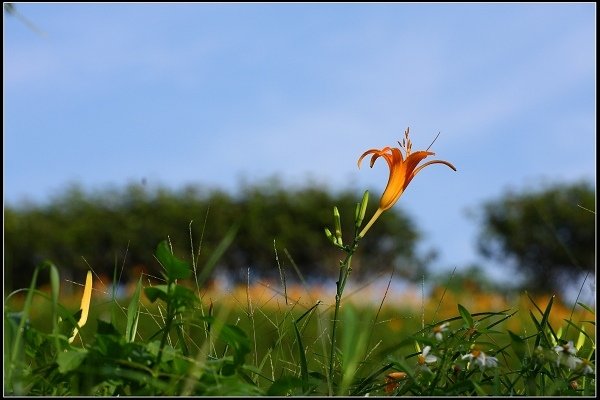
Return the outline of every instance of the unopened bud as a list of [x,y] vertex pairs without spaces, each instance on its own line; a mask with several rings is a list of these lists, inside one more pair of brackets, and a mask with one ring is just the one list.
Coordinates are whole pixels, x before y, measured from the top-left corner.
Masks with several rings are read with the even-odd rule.
[[357,206],[355,214],[355,220],[356,228],[358,229],[362,224],[366,211],[368,203],[369,191],[368,193],[368,189],[363,195],[361,202],[357,204]]
[[328,228],[324,228],[325,233],[328,239],[335,245],[337,244],[336,241],[336,239]]
[[333,212],[334,218],[335,234],[337,241],[339,245],[342,245],[342,237],[341,226],[340,215],[338,210],[336,206],[334,206]]

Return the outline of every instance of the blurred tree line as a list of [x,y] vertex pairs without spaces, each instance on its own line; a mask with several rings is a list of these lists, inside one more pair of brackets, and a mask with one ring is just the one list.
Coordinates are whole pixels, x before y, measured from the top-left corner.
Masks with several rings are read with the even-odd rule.
[[[237,195],[191,185],[177,192],[163,188],[150,189],[140,184],[130,185],[121,190],[112,189],[88,194],[75,185],[45,205],[23,205],[5,208],[5,289],[28,286],[35,266],[44,260],[50,260],[60,268],[62,276],[83,276],[89,265],[98,273],[112,277],[115,267],[119,272],[124,264],[122,281],[138,278],[140,270],[160,277],[159,266],[153,255],[158,242],[170,238],[175,255],[192,263],[192,240],[198,267],[203,264],[232,227],[238,227],[235,238],[219,262],[215,272],[227,272],[228,276],[238,281],[246,279],[249,267],[253,276],[279,277],[278,263],[287,271],[286,276],[293,279],[295,263],[305,278],[335,277],[341,252],[325,238],[324,227],[333,225],[332,209],[335,204],[341,212],[344,237],[351,238],[353,234],[355,205],[363,195],[348,191],[334,193],[322,187],[311,185],[300,188],[285,188],[275,179],[253,186],[244,185]],[[353,263],[355,276],[375,273],[398,266],[404,271],[417,271],[426,264],[427,259],[414,253],[419,236],[414,224],[399,206],[381,218],[361,244],[361,251]],[[367,215],[374,213],[378,199],[372,197]]]
[[[279,278],[278,264],[286,271],[287,279],[293,279],[296,265],[305,278],[336,277],[341,252],[332,247],[322,229],[333,226],[332,208],[335,204],[340,209],[344,238],[352,237],[354,209],[363,194],[347,190],[336,194],[324,187],[313,185],[297,188],[284,187],[275,179],[253,186],[243,185],[236,195],[192,185],[177,191],[134,184],[124,188],[87,193],[75,185],[45,205],[27,204],[4,207],[4,288],[8,290],[29,286],[34,267],[44,260],[50,260],[59,267],[64,278],[81,281],[89,265],[98,273],[112,278],[115,267],[123,283],[138,278],[140,271],[160,277],[160,266],[153,255],[158,242],[169,238],[176,256],[192,263],[192,248],[200,269],[232,227],[237,227],[237,235],[216,266],[215,273],[225,272],[234,281],[245,281],[249,268],[252,277]],[[508,194],[480,205],[480,232],[478,246],[483,256],[505,262],[507,274],[524,277],[523,286],[530,292],[559,291],[586,273],[595,271],[595,190],[586,182],[550,186],[538,191]],[[416,282],[422,278],[436,253],[417,254],[415,249],[421,237],[416,225],[398,204],[381,217],[362,241],[353,261],[353,277],[372,277],[380,272],[394,270],[396,275]],[[378,203],[378,196],[372,195],[366,217],[372,215]]]
[[[596,203],[595,188],[585,181],[568,184],[553,184],[538,190],[533,190],[520,193],[506,193],[500,198],[484,203],[481,209],[481,230],[478,241],[478,249],[483,256],[505,263],[508,275],[514,273],[523,275],[525,286],[529,292],[559,291],[570,285],[580,284],[587,273],[594,274],[596,265],[596,218],[595,207]],[[516,271],[507,270],[511,265]]]

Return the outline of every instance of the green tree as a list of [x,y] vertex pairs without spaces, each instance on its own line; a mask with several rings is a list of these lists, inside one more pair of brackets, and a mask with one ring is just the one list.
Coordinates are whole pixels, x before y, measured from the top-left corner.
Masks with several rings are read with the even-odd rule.
[[[49,259],[62,269],[61,273],[68,279],[81,281],[89,265],[97,272],[112,278],[114,268],[124,283],[138,276],[140,270],[159,277],[160,266],[152,255],[157,244],[168,237],[177,256],[192,261],[190,234],[193,240],[195,261],[200,269],[233,225],[238,226],[237,235],[217,265],[216,271],[225,271],[233,279],[245,279],[249,267],[253,276],[277,277],[279,273],[275,252],[289,279],[295,276],[293,262],[305,277],[335,277],[342,253],[329,245],[323,228],[332,224],[332,208],[335,204],[342,214],[344,237],[352,237],[354,210],[362,195],[351,191],[336,193],[315,185],[294,188],[284,187],[276,179],[255,185],[243,185],[235,195],[218,190],[189,186],[178,191],[134,185],[119,189],[109,189],[88,193],[77,186],[69,188],[46,204],[28,204],[5,207],[5,289],[22,287],[28,284],[32,271],[39,262]],[[356,277],[365,277],[399,266],[403,269],[421,270],[426,260],[415,253],[416,244],[420,237],[412,222],[399,206],[385,214],[361,244],[354,265]],[[373,200],[367,215],[372,214],[377,202]]]
[[595,211],[595,191],[586,181],[572,184],[556,184],[548,186],[541,190],[522,193],[507,193],[500,199],[488,202],[483,205],[482,229],[478,239],[478,248],[481,254],[491,259],[512,263],[525,278],[524,288],[533,292],[559,291],[570,284],[581,282],[582,275],[587,272],[593,273],[595,268]]

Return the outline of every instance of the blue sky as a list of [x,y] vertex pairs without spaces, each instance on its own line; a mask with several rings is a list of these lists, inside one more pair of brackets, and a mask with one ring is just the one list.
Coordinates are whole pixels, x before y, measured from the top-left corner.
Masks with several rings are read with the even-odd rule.
[[356,160],[367,149],[395,145],[409,125],[414,150],[426,149],[438,132],[442,133],[431,149],[458,168],[457,173],[439,164],[426,168],[412,183],[397,205],[410,214],[424,233],[423,249],[434,247],[440,252],[434,267],[450,269],[477,261],[488,265],[496,277],[507,274],[477,256],[475,245],[478,226],[465,212],[510,190],[537,188],[543,183],[596,181],[596,7],[594,3],[566,4],[342,4],[243,4],[17,4],[17,10],[43,33],[37,33],[17,18],[4,13],[4,202],[10,206],[26,199],[43,202],[59,194],[72,181],[92,189],[143,181],[176,189],[194,183],[234,190],[242,178],[251,183],[276,175],[291,184],[304,184],[309,178],[335,189],[371,189],[375,202],[387,183],[387,166],[381,161],[370,168],[357,169]]

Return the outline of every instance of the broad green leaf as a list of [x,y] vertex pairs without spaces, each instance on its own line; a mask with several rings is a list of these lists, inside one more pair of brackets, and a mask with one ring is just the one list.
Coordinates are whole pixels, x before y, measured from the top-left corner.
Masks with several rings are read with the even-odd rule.
[[143,288],[146,295],[151,302],[155,302],[158,298],[166,302],[167,300],[167,294],[168,286],[166,285],[155,285],[155,286]]
[[165,269],[167,278],[171,282],[177,279],[185,279],[191,277],[192,271],[188,263],[179,259],[172,254],[167,241],[165,240],[158,244],[155,255],[158,260]]
[[112,323],[108,322],[98,319],[97,322],[97,333],[98,335],[102,335],[121,336],[121,334],[118,330]]
[[220,338],[230,345],[234,350],[234,363],[237,365],[241,365],[244,361],[245,357],[250,351],[250,341],[246,334],[243,330],[236,326],[232,325],[225,325],[222,329],[220,334]]
[[366,352],[367,339],[370,331],[363,324],[361,317],[354,307],[346,306],[342,311],[342,315],[341,319],[344,323],[340,342],[341,352],[341,373],[342,377],[341,382],[336,389],[338,395],[342,396],[347,395],[349,389],[356,377],[362,360],[364,359]]
[[78,368],[81,364],[87,355],[87,350],[75,349],[71,349],[71,350],[59,353],[57,359],[58,368],[60,373],[64,374],[74,370]]
[[179,285],[175,285],[172,292],[171,297],[174,307],[176,311],[181,312],[188,308],[193,306],[198,300],[196,293],[186,287]]

